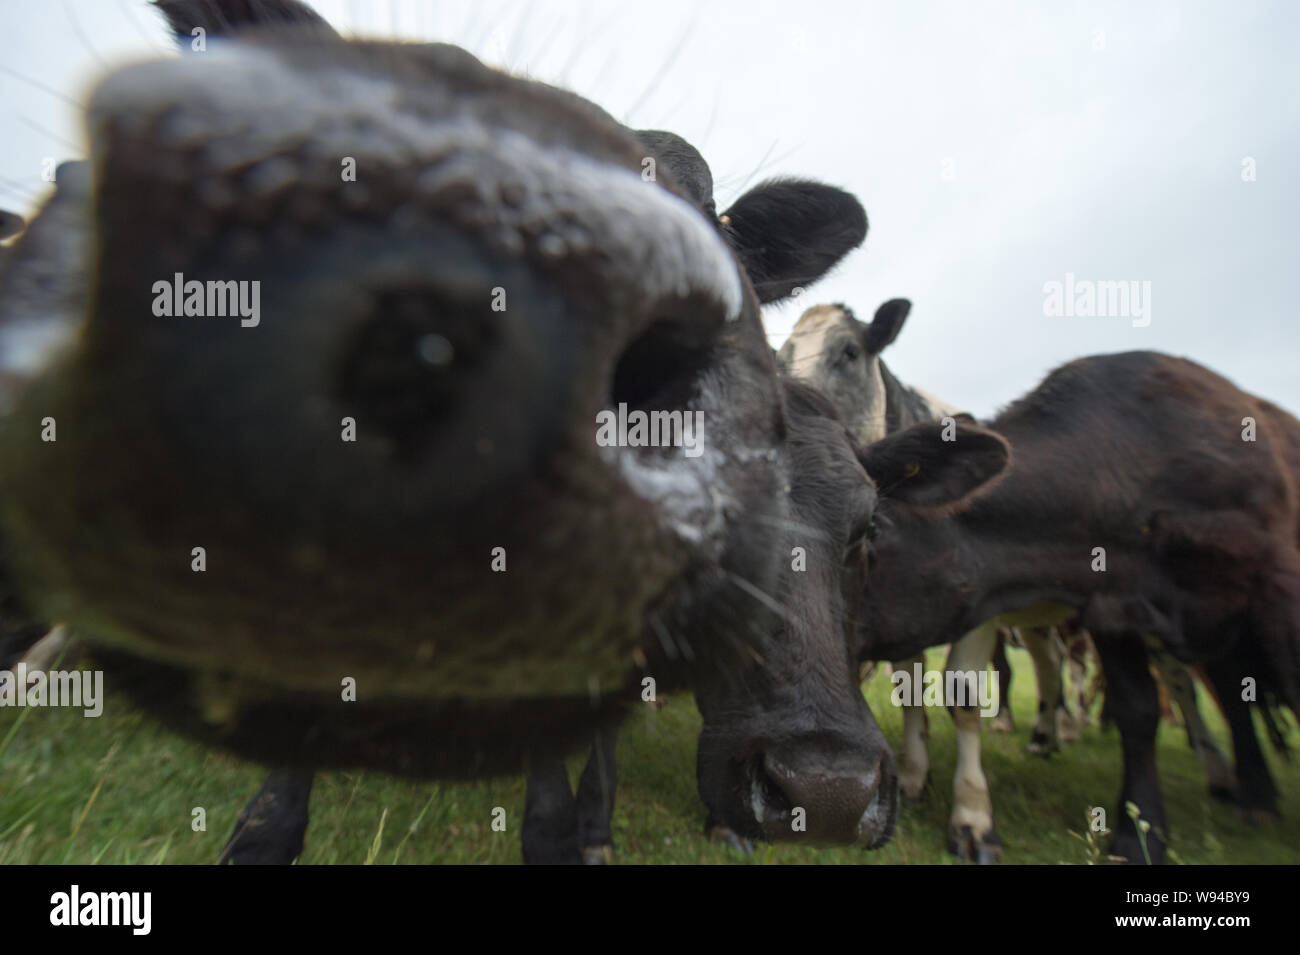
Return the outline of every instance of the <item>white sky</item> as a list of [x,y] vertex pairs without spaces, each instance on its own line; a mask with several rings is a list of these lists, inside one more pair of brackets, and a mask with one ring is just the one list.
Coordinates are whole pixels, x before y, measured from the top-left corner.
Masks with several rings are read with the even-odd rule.
[[[804,306],[843,300],[864,318],[891,296],[913,299],[913,315],[886,357],[900,377],[983,416],[1031,388],[1050,367],[1083,354],[1151,348],[1189,356],[1300,412],[1300,338],[1291,287],[1300,277],[1300,4],[1229,2],[1002,3],[667,0],[634,3],[573,0],[318,0],[314,4],[342,33],[454,42],[491,63],[575,89],[634,127],[670,128],[699,145],[715,171],[720,208],[768,175],[804,175],[841,185],[861,197],[872,225],[866,242],[832,277],[766,316],[773,345],[780,345]],[[41,159],[83,156],[77,106],[111,65],[174,51],[157,15],[141,0],[0,0],[0,205],[25,213],[42,192]],[[1142,329],[1123,317],[1046,317],[1043,286],[1069,272],[1080,279],[1150,281],[1151,323]],[[1254,157],[1258,181],[1242,182],[1242,158]]]

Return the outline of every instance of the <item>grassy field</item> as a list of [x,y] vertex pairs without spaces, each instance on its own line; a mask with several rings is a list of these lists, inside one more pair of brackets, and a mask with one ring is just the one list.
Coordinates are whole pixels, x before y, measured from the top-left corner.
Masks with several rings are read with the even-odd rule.
[[[110,697],[97,720],[66,710],[0,710],[0,863],[211,863],[217,856],[241,808],[262,783],[263,769],[203,750],[155,726]],[[695,792],[694,743],[700,720],[689,698],[677,697],[658,712],[648,707],[630,722],[620,739],[618,801],[615,817],[616,861],[624,863],[952,863],[944,848],[955,752],[952,724],[944,712],[931,712],[932,791],[924,805],[903,810],[894,840],[879,852],[765,846],[748,858],[702,836],[703,811]],[[377,774],[336,771],[319,776],[312,798],[313,813],[302,863],[518,863],[524,785],[520,777],[465,785],[410,784]],[[1048,761],[1023,755],[1037,701],[1031,665],[1025,651],[1011,650],[1015,735],[984,734],[985,762],[1007,863],[1085,863],[1096,855],[1077,835],[1086,831],[1086,810],[1097,804],[1113,813],[1120,780],[1118,734],[1088,727],[1084,739]],[[1159,756],[1176,860],[1185,863],[1300,863],[1300,766],[1269,756],[1282,795],[1282,822],[1256,828],[1239,821],[1234,810],[1209,801],[1201,772],[1178,728],[1161,726]],[[901,712],[888,704],[888,680],[878,671],[866,693],[891,745],[901,734]],[[491,830],[492,808],[505,808],[507,831]],[[206,831],[192,831],[194,808],[206,811]],[[1228,753],[1227,734],[1215,711],[1210,722]],[[931,652],[930,666],[941,666],[941,655]]]

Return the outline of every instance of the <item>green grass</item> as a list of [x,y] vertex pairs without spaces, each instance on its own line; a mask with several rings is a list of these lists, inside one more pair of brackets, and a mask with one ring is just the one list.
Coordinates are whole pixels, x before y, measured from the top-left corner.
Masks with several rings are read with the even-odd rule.
[[[264,770],[200,748],[157,727],[111,696],[98,720],[64,709],[0,710],[0,801],[0,863],[211,863],[217,856],[241,808],[262,783]],[[700,718],[688,697],[676,697],[659,712],[647,707],[630,721],[620,738],[618,800],[614,822],[618,863],[952,863],[944,848],[955,754],[952,722],[942,710],[930,712],[932,791],[924,805],[903,810],[894,840],[879,852],[763,846],[749,859],[704,839],[695,782],[694,744]],[[455,785],[405,782],[369,772],[328,772],[318,777],[302,863],[518,863],[524,787],[521,777]],[[1037,700],[1031,665],[1024,651],[1012,650],[1014,735],[984,734],[984,759],[1007,863],[1081,863],[1089,860],[1088,846],[1070,833],[1084,833],[1088,807],[1103,805],[1114,826],[1120,775],[1118,734],[1088,727],[1083,740],[1047,761],[1023,754]],[[1282,822],[1256,828],[1239,821],[1235,810],[1209,801],[1202,773],[1178,728],[1161,726],[1159,760],[1176,858],[1185,863],[1300,863],[1300,766],[1269,756],[1282,797]],[[889,742],[898,744],[902,713],[888,704],[888,681],[878,672],[866,693]],[[1227,732],[1207,702],[1202,705],[1228,753]],[[190,824],[194,807],[206,809],[206,831],[194,832]],[[491,829],[492,809],[499,806],[506,811],[506,832]],[[940,666],[943,658],[932,651],[929,665]],[[581,759],[570,762],[576,779]]]

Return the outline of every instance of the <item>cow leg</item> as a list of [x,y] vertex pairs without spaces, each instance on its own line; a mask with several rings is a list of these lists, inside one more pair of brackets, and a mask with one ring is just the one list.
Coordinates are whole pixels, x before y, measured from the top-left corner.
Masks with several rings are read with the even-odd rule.
[[1210,795],[1214,798],[1230,802],[1235,800],[1236,781],[1234,771],[1203,720],[1199,711],[1194,677],[1187,668],[1161,647],[1152,651],[1151,656],[1161,678],[1182,715],[1189,745],[1201,764],[1208,780]]
[[1072,633],[1066,640],[1067,669],[1069,673],[1074,713],[1075,726],[1081,736],[1082,727],[1091,724],[1090,702],[1087,697],[1086,687],[1087,669],[1087,657],[1091,643],[1087,636],[1081,633]]
[[1026,750],[1029,754],[1047,756],[1059,750],[1058,721],[1058,711],[1062,706],[1063,695],[1061,681],[1063,654],[1056,639],[1049,628],[1023,628],[1021,634],[1026,648],[1029,652],[1033,661],[1039,696],[1038,710],[1033,731]]
[[1014,717],[1009,702],[1011,695],[1012,672],[1006,654],[1006,639],[999,629],[993,659],[993,667],[998,676],[999,698],[999,708],[989,727],[992,732],[1010,733],[1015,731]]
[[[1094,633],[1093,637],[1105,674],[1108,711],[1120,731],[1123,756],[1123,780],[1118,809],[1113,818],[1116,835],[1110,851],[1134,864],[1150,860],[1151,864],[1163,863],[1167,827],[1157,773],[1155,741],[1160,716],[1157,692],[1143,641],[1137,634],[1117,632],[1108,634]],[[1126,810],[1129,803],[1137,805],[1141,820],[1149,824],[1143,852],[1143,837]]]
[[1205,667],[1228,722],[1233,743],[1236,784],[1236,800],[1243,817],[1249,822],[1269,822],[1278,820],[1277,791],[1256,734],[1250,704],[1242,699],[1242,674],[1240,665],[1224,659]]
[[[981,717],[979,705],[967,695],[967,705],[954,705],[951,709],[957,736],[957,764],[954,776],[954,798],[949,831],[948,850],[960,858],[987,864],[999,862],[1001,855],[1001,843],[994,827],[990,790],[981,763],[980,728]],[[996,625],[986,624],[971,631],[952,646],[945,670],[983,672],[991,661],[997,636]],[[945,673],[945,687],[949,679]]]
[[582,860],[585,864],[606,864],[612,861],[613,843],[611,825],[616,789],[616,753],[617,729],[612,726],[597,731],[589,757],[579,782],[576,798],[578,839]]
[[[905,801],[913,803],[921,801],[929,782],[928,729],[928,719],[924,706],[903,706],[903,738],[899,749],[898,772],[899,789]],[[893,670],[909,673],[914,672],[914,665],[919,664],[924,671],[925,659],[923,654],[893,664]]]
[[314,776],[310,771],[279,768],[273,770],[260,790],[240,813],[235,829],[218,859],[218,864],[251,865],[289,865],[301,854],[309,818],[309,802]]
[[523,862],[531,865],[580,864],[582,860],[578,842],[578,828],[577,809],[564,759],[558,758],[533,767],[527,776],[525,810],[521,836]]

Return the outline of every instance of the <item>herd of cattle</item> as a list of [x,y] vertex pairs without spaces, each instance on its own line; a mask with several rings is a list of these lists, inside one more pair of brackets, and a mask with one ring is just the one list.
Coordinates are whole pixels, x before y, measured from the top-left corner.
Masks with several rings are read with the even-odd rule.
[[[755,839],[880,846],[892,836],[901,796],[918,797],[928,778],[924,709],[909,706],[897,763],[859,689],[859,665],[874,660],[909,669],[926,648],[951,643],[950,671],[982,671],[1002,655],[999,631],[1017,627],[1033,656],[1042,699],[1031,747],[1054,748],[1063,705],[1061,633],[1090,635],[1124,753],[1120,802],[1139,806],[1151,861],[1162,861],[1167,831],[1155,760],[1159,677],[1179,706],[1213,792],[1253,814],[1276,813],[1277,793],[1256,735],[1254,711],[1278,741],[1279,709],[1300,710],[1300,421],[1189,360],[1146,351],[1089,357],[1062,366],[995,418],[981,422],[898,380],[879,356],[898,337],[911,305],[893,299],[864,324],[843,304],[808,309],[778,354],[768,346],[759,309],[815,282],[865,239],[868,220],[853,195],[810,180],[771,180],[718,213],[708,163],[676,134],[628,129],[578,95],[488,68],[456,46],[346,41],[298,0],[156,0],[178,38],[226,36],[208,52],[123,68],[98,86],[86,115],[90,160],[60,166],[56,191],[28,225],[4,215],[0,251],[0,619],[9,659],[49,660],[50,643],[73,631],[117,689],[176,730],[275,767],[224,851],[227,862],[289,862],[301,852],[314,769],[353,766],[428,779],[528,772],[523,854],[531,862],[602,861],[610,854],[617,722],[642,702],[645,683],[693,692],[703,719],[696,767],[711,831],[740,845]],[[951,706],[959,750],[948,844],[962,857],[993,862],[1000,854],[975,705]],[[156,316],[156,281],[258,281],[265,320],[252,329],[229,317]],[[599,411],[701,414],[704,449],[599,445],[592,436]],[[1231,727],[1233,762],[1220,753],[1196,708],[1199,677]],[[1127,812],[1113,811],[1114,854],[1140,863],[1144,840]],[[588,744],[592,752],[575,794],[563,759]]]

